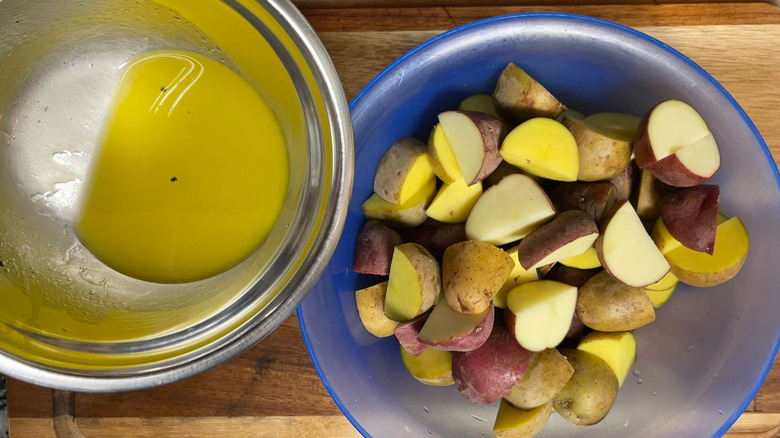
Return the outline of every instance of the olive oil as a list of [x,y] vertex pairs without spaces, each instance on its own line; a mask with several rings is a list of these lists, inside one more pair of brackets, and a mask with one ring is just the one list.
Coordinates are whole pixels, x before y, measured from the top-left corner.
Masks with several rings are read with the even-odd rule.
[[274,115],[257,91],[230,68],[199,54],[181,51],[158,51],[144,54],[129,62],[123,73],[89,179],[75,230],[82,244],[106,265],[126,275],[151,282],[176,283],[195,281],[216,275],[238,264],[258,248],[274,226],[286,197],[289,175],[289,165],[285,139]]

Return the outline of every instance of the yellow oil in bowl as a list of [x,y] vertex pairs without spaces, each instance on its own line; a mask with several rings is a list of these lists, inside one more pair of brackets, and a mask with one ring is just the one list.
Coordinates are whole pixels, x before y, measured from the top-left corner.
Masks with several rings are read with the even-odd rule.
[[230,68],[199,54],[182,51],[160,51],[144,54],[131,61],[125,68],[93,167],[75,230],[82,244],[106,265],[130,277],[158,283],[179,283],[200,280],[223,272],[245,259],[265,240],[277,220],[286,197],[289,177],[288,151],[282,131],[273,113],[255,89]]

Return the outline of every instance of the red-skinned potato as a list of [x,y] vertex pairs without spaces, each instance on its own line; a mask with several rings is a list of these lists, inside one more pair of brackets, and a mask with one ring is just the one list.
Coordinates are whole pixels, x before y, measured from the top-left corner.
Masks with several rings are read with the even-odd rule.
[[398,233],[376,220],[371,220],[365,224],[358,236],[355,248],[355,253],[353,265],[354,272],[365,274],[382,275],[388,275],[390,271],[390,266],[394,247],[402,243],[401,237]]
[[595,222],[600,222],[604,214],[609,211],[616,199],[617,192],[615,186],[609,182],[574,182],[570,183],[561,183],[553,190],[551,198],[552,201],[558,211],[577,210],[585,212]]
[[572,318],[571,324],[567,333],[562,342],[557,347],[558,349],[565,348],[576,348],[579,342],[586,333],[585,327],[581,320],[577,316],[575,312]]
[[556,264],[545,277],[547,279],[564,283],[576,287],[581,287],[589,279],[603,270],[602,268],[584,269],[574,268],[560,264]]
[[606,216],[602,223],[601,234],[596,242],[596,247],[600,261],[605,270],[615,279],[630,286],[637,287],[643,287],[656,282],[669,272],[669,264],[648,234],[640,219],[631,205],[628,201],[622,201],[613,207],[612,211]]
[[681,189],[667,196],[660,202],[659,211],[664,224],[671,235],[686,247],[696,251],[713,255],[718,221],[719,197],[719,185],[702,185]]
[[506,126],[500,119],[485,113],[469,111],[446,111],[438,115],[439,122],[449,143],[464,180],[470,185],[480,182],[496,169],[502,159],[498,150],[507,132]]
[[518,260],[522,267],[527,270],[541,267],[572,256],[580,255],[593,245],[599,234],[597,225],[585,212],[577,210],[570,210],[559,214],[551,221],[541,226],[530,233],[519,243],[517,252]]
[[466,233],[469,239],[481,241],[497,245],[502,245],[517,241],[554,216],[555,210],[544,190],[530,177],[520,174],[513,174],[505,177],[497,184],[484,191],[483,195],[476,202],[466,222]]
[[433,223],[429,224],[424,224],[419,227],[415,228],[411,235],[410,240],[423,246],[431,252],[437,259],[441,259],[446,248],[456,243],[467,240],[464,223],[454,224],[446,224]]
[[453,351],[471,351],[484,344],[491,332],[494,324],[495,312],[493,305],[478,315],[454,312],[444,300],[440,300],[433,309],[425,324],[417,335],[417,340],[425,346],[440,350]]
[[530,353],[519,345],[503,324],[496,324],[490,336],[482,346],[470,352],[453,352],[453,376],[456,386],[464,397],[471,402],[490,404],[505,396],[513,388],[526,372]]
[[629,199],[634,189],[636,179],[639,171],[634,160],[629,162],[629,163],[620,174],[610,180],[610,182],[614,185],[616,190],[615,195],[615,201],[625,200]]
[[678,100],[667,100],[653,107],[643,118],[638,128],[634,146],[636,163],[640,168],[649,170],[655,177],[667,184],[678,187],[688,187],[700,184],[709,179],[720,168],[720,155],[718,146],[706,123],[698,111],[688,104]]
[[410,321],[398,324],[393,331],[393,333],[400,344],[406,352],[413,356],[418,356],[424,352],[427,348],[427,346],[421,343],[418,338],[419,333],[429,317],[431,312],[428,312],[417,317]]

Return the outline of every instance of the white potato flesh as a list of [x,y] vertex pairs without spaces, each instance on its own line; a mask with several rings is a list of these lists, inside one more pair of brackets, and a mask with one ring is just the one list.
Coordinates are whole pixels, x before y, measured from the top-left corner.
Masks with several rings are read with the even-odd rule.
[[472,120],[465,114],[453,111],[449,111],[439,115],[439,120],[446,137],[449,142],[458,165],[465,181],[470,182],[474,180],[480,172],[485,156],[483,137],[482,133]]
[[684,102],[677,100],[668,100],[655,107],[648,121],[648,133],[651,143],[655,159],[660,160],[679,151],[685,147],[694,143],[711,134],[706,123],[696,109]]
[[507,296],[507,308],[515,315],[514,330],[513,334],[521,346],[530,351],[541,351],[547,348],[556,347],[565,337],[570,327],[575,310],[577,298],[577,288],[563,283],[547,280],[540,280],[523,284],[510,291]]
[[475,204],[466,222],[466,235],[471,240],[476,240],[498,245],[502,245],[516,241],[522,238],[554,216],[555,210],[547,195],[535,181],[526,175],[517,174],[507,176],[494,186],[485,191]]
[[624,202],[614,214],[605,227],[601,239],[601,260],[603,265],[616,280],[633,287],[643,287],[656,282],[665,276],[669,272],[670,266],[646,231],[640,219],[630,203]]

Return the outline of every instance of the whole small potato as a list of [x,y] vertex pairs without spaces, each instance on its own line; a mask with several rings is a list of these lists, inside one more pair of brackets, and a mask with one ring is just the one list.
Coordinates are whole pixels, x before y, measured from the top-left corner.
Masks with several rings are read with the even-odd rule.
[[508,254],[500,248],[484,242],[470,240],[453,244],[445,250],[442,261],[442,285],[444,296],[448,304],[454,311],[462,313],[479,313],[491,306],[494,295],[499,291],[515,266],[514,262]]
[[574,372],[573,368],[566,358],[555,349],[551,348],[532,354],[526,373],[513,389],[504,398],[518,409],[531,409],[546,403],[554,396],[563,389]]
[[651,302],[644,289],[626,285],[616,280],[604,270],[589,279],[580,289],[576,306],[576,314],[585,326],[602,332],[626,331],[633,330],[655,321],[655,312]]
[[562,390],[553,397],[553,409],[566,420],[579,425],[590,425],[598,423],[606,416],[616,399],[619,387],[618,379],[614,372],[604,360],[592,354],[580,350],[567,349],[560,351],[566,357],[575,371]]

